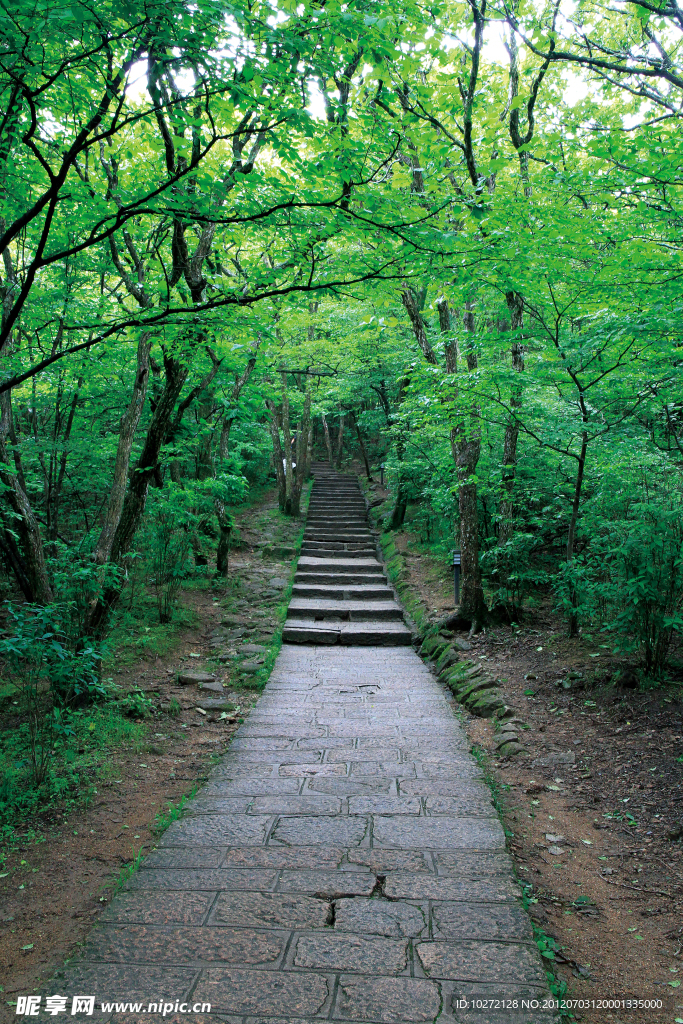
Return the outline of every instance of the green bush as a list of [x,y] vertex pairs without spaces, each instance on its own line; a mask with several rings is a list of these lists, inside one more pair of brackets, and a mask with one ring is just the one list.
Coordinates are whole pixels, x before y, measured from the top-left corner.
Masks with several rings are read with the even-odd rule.
[[624,479],[624,469],[606,475],[598,492],[587,510],[582,526],[590,542],[583,552],[562,568],[555,581],[555,588],[561,606],[570,609],[572,592],[576,595],[579,617],[602,625],[603,630],[614,637],[615,651],[640,654],[647,676],[658,678],[663,674],[674,635],[683,632],[683,497],[680,478],[656,465],[649,465],[637,479]]

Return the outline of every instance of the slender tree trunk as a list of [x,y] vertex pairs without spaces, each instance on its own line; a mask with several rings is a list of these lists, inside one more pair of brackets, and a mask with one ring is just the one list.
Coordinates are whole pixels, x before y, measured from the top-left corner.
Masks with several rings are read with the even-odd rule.
[[[458,477],[458,495],[460,530],[461,570],[460,607],[461,614],[472,621],[473,629],[477,629],[484,622],[486,611],[479,561],[479,531],[477,487],[474,477],[481,452],[481,423],[478,405],[473,402],[469,411],[468,422],[462,420],[451,429],[451,444]],[[466,355],[468,371],[472,373],[477,367],[477,358],[474,346],[474,320],[473,303],[467,302],[464,317],[464,323],[468,338]]]
[[189,366],[175,358],[164,354],[165,383],[149,425],[142,452],[131,476],[129,486],[124,499],[120,517],[111,545],[109,561],[120,569],[117,573],[110,575],[100,596],[92,605],[86,624],[87,633],[100,636],[105,630],[109,616],[119,599],[125,583],[124,561],[129,553],[144,512],[148,490],[158,468],[158,461],[161,450],[169,434],[176,402],[189,373]]
[[128,482],[130,455],[142,413],[146,396],[149,377],[149,360],[152,338],[148,332],[143,332],[138,341],[136,373],[131,400],[120,422],[119,437],[113,477],[110,489],[108,504],[99,538],[91,557],[98,564],[106,564],[110,555],[115,533],[121,517]]
[[266,404],[270,414],[270,418],[269,425],[273,447],[273,457],[278,485],[278,500],[280,511],[284,510],[286,498],[286,491],[285,460],[282,448],[279,431],[279,416],[275,405],[271,400],[267,400]]
[[407,490],[403,478],[402,466],[405,449],[405,443],[403,431],[401,430],[396,441],[396,453],[398,465],[398,476],[395,500],[391,515],[388,521],[387,527],[390,531],[400,529],[404,522],[407,509],[408,497]]
[[[499,543],[504,544],[511,538],[513,531],[514,509],[513,492],[516,473],[519,424],[517,413],[522,404],[522,390],[520,384],[514,383],[510,400],[511,412],[505,431],[503,452],[502,483],[504,494],[501,503],[499,534]],[[506,293],[506,301],[511,317],[511,330],[518,333],[511,346],[512,366],[514,371],[521,373],[524,369],[524,347],[519,333],[523,325],[523,299],[519,293],[512,291]]]
[[422,310],[426,296],[426,287],[417,293],[407,285],[402,289],[401,300],[410,318],[416,340],[427,362],[433,365],[437,365],[437,359],[427,335],[426,325],[422,314]]
[[[566,557],[568,567],[574,557],[576,534],[584,475],[588,444],[588,432],[584,429],[582,436],[582,441],[578,464],[570,521],[568,531]],[[569,618],[569,627],[570,637],[578,636],[578,595],[575,589],[572,589],[571,596],[572,611]],[[584,420],[588,413],[584,412]]]
[[328,425],[325,414],[322,414],[322,420],[324,432],[324,437],[327,450],[330,467],[333,467],[334,463]]
[[232,525],[232,521],[222,501],[215,501],[215,509],[219,527],[219,541],[217,547],[217,553],[216,562],[217,574],[221,576],[227,576],[229,569],[229,551]]
[[197,452],[196,477],[201,481],[214,477],[215,473],[211,450],[213,432],[209,425],[209,420],[214,411],[214,393],[210,391],[203,395],[198,404],[197,413],[200,429],[202,433],[200,437]]
[[343,451],[343,439],[345,418],[343,414],[340,413],[339,422],[339,427],[336,446],[335,463],[335,468],[340,471],[341,468],[342,457]]
[[306,451],[305,470],[305,474],[304,478],[306,481],[310,479],[311,471],[311,465],[313,446],[314,429],[312,423],[309,427]]
[[[5,486],[5,499],[14,513],[14,520],[12,527],[19,536],[23,557],[21,574],[16,576],[28,601],[46,605],[53,601],[53,594],[47,570],[42,537],[38,521],[35,516],[26,492],[20,482],[18,474],[11,466],[6,441],[11,429],[12,412],[11,403],[11,391],[0,394],[0,478]],[[11,557],[13,544],[7,547]]]
[[257,353],[261,343],[261,335],[260,332],[251,347],[252,351],[242,375],[235,375],[234,384],[229,395],[230,407],[223,417],[219,446],[219,459],[222,461],[226,459],[228,454],[229,439],[231,428],[236,412],[236,407],[243,389],[250,378],[256,363]]
[[53,489],[53,508],[50,522],[52,531],[50,539],[54,541],[58,538],[60,505],[61,496],[68,458],[68,443],[72,429],[80,392],[84,378],[80,377],[77,383],[75,392],[72,399],[62,439],[63,448],[58,464],[58,469]]
[[286,383],[286,374],[282,373],[282,424],[285,465],[285,501],[283,511],[288,515],[292,515],[292,505],[294,486],[294,476],[292,450],[292,442],[290,424],[289,398]]
[[368,482],[373,480],[371,473],[367,454],[357,419],[354,413],[350,413],[353,425],[355,428],[361,452],[363,458]]
[[311,400],[310,393],[306,393],[303,414],[297,428],[297,448],[296,457],[297,461],[291,505],[291,515],[299,516],[301,495],[306,474],[306,466],[310,459],[309,453],[311,436],[310,425],[310,416]]

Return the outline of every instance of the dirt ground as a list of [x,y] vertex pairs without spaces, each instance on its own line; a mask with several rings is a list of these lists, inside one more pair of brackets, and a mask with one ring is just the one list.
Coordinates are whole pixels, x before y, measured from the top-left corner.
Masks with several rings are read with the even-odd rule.
[[[530,910],[537,925],[556,943],[554,971],[567,985],[567,998],[591,1003],[574,1009],[575,1019],[590,1024],[683,1021],[683,687],[679,678],[667,686],[642,692],[610,682],[623,660],[617,664],[596,635],[569,640],[564,623],[546,609],[529,615],[520,628],[495,628],[471,640],[472,650],[461,657],[486,663],[486,672],[501,680],[501,694],[528,726],[521,738],[529,754],[510,759],[495,757],[493,721],[461,713],[472,743],[483,749],[520,881],[529,886]],[[403,553],[408,587],[434,619],[453,608],[452,582],[435,560],[416,551],[413,536],[399,533],[395,546]],[[640,1009],[610,1008],[614,999],[649,1000],[658,1005]]]
[[[248,684],[250,677],[274,651],[279,637],[282,600],[290,581],[295,542],[302,524],[281,519],[270,492],[260,505],[237,517],[241,538],[240,549],[231,556],[230,575],[224,587],[184,591],[181,601],[193,608],[200,626],[181,631],[171,652],[161,657],[143,657],[114,670],[114,680],[124,693],[137,685],[154,703],[154,714],[144,722],[146,738],[132,749],[115,751],[88,807],[64,814],[57,809],[23,825],[34,830],[39,840],[13,849],[0,876],[0,1019],[13,1020],[17,995],[34,992],[79,945],[123,878],[156,843],[155,817],[203,782],[216,758],[226,749],[232,735],[259,696]],[[225,713],[197,711],[198,703],[216,695],[195,685],[178,685],[178,671],[210,671],[222,685],[221,698],[233,708]]]

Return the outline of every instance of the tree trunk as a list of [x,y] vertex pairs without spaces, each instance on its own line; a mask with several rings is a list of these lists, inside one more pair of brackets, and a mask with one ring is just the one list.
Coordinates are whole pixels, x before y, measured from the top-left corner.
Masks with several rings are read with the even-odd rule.
[[403,480],[402,467],[403,458],[405,450],[405,445],[403,432],[402,429],[397,438],[396,445],[396,451],[398,466],[398,476],[396,494],[395,500],[391,515],[388,521],[386,529],[391,530],[395,530],[400,529],[404,522],[407,509],[408,498],[407,491]]
[[179,360],[164,354],[165,383],[148,428],[142,452],[131,476],[129,486],[123,504],[120,519],[112,540],[109,561],[118,567],[120,571],[109,576],[102,594],[92,605],[86,623],[86,631],[92,635],[101,635],[106,627],[109,616],[119,599],[125,583],[124,561],[132,546],[134,538],[143,516],[149,486],[157,471],[159,455],[170,429],[176,402],[189,373],[189,366]]
[[[474,402],[469,409],[469,426],[463,420],[451,429],[451,444],[458,477],[458,497],[460,528],[461,572],[460,607],[461,614],[472,621],[473,629],[479,628],[485,619],[486,611],[479,561],[479,531],[477,485],[473,478],[479,461],[481,446],[481,423],[478,405]],[[472,373],[477,367],[477,357],[473,342],[474,330],[474,320],[473,303],[467,302],[464,317],[464,324],[467,332],[468,342],[466,354],[468,371]]]
[[[47,570],[42,537],[39,524],[34,514],[26,492],[20,482],[18,474],[11,468],[9,455],[5,441],[11,429],[12,410],[11,405],[11,390],[0,395],[0,477],[6,489],[5,493],[7,502],[14,513],[13,529],[18,534],[22,551],[22,564],[17,578],[27,600],[41,604],[47,604],[53,601],[53,594]],[[16,554],[16,545],[10,544],[6,546],[14,569],[15,559],[11,558],[12,553]]]
[[306,451],[305,470],[304,480],[306,481],[310,479],[311,471],[311,465],[313,445],[313,439],[314,433],[312,423],[309,427]]
[[334,463],[330,438],[328,425],[324,414],[322,414],[322,420],[324,432],[324,437],[327,450],[330,467],[333,467]]
[[364,461],[367,479],[371,482],[373,480],[365,447],[358,422],[353,411],[351,417],[353,425],[355,428],[362,456]]
[[293,515],[292,506],[294,487],[294,478],[292,444],[289,411],[289,400],[286,383],[286,374],[282,373],[282,413],[281,417],[282,423],[284,452],[285,466],[285,500],[283,510],[286,515]]
[[[499,533],[499,543],[504,544],[511,538],[513,531],[514,505],[512,497],[516,473],[519,424],[516,412],[522,406],[522,393],[520,384],[514,383],[510,400],[511,412],[506,428],[504,440],[502,474],[502,483],[504,494],[501,503]],[[520,294],[510,290],[506,295],[506,301],[511,317],[511,330],[518,333],[511,346],[512,366],[514,371],[521,373],[524,369],[524,348],[520,334],[523,323],[523,300]]]
[[216,562],[217,574],[221,576],[227,576],[229,569],[229,551],[232,525],[232,521],[225,508],[225,505],[220,501],[215,501],[215,509],[219,527],[219,540],[217,548],[217,557]]
[[261,342],[260,332],[251,347],[252,351],[242,375],[235,375],[234,385],[231,390],[229,398],[232,407],[228,409],[223,419],[219,445],[219,457],[221,461],[227,459],[230,431],[236,412],[235,406],[239,400],[242,391],[249,379],[255,366],[257,355]]
[[91,557],[98,564],[104,564],[109,558],[115,533],[121,517],[128,481],[130,456],[136,433],[143,410],[149,377],[149,360],[152,338],[148,331],[140,335],[137,351],[137,365],[132,397],[127,409],[121,418],[118,443],[113,478],[110,489],[108,504],[99,538]]
[[452,336],[451,325],[451,312],[447,300],[442,297],[437,302],[437,308],[441,333],[444,338],[444,346],[446,366],[447,373],[452,374],[457,373],[457,340]]
[[286,496],[285,460],[280,439],[279,428],[279,416],[275,405],[271,400],[267,400],[266,404],[271,416],[269,425],[273,447],[273,457],[278,485],[278,502],[280,510],[283,511],[285,506]]
[[311,400],[310,393],[306,393],[303,414],[297,428],[296,469],[291,505],[291,515],[299,516],[301,495],[306,474],[306,466],[310,459],[309,451],[311,434],[310,427],[310,416]]
[[210,391],[203,395],[198,405],[197,412],[201,434],[199,441],[197,453],[196,476],[199,481],[207,480],[215,475],[211,449],[213,432],[209,425],[209,420],[214,411],[214,393]]
[[422,315],[422,310],[426,296],[426,287],[417,293],[407,285],[403,288],[401,296],[402,302],[410,318],[416,340],[427,362],[433,365],[437,365],[437,359],[427,336],[426,325]]
[[[576,534],[587,452],[588,442],[588,435],[585,428],[582,434],[582,443],[579,458],[570,520],[567,541],[566,561],[569,566],[574,557]],[[570,637],[578,636],[578,595],[573,587],[571,594],[572,611],[569,618],[569,627]],[[584,412],[584,420],[588,413]],[[583,405],[583,396],[580,397]]]
[[345,418],[343,414],[340,413],[338,434],[337,438],[335,458],[335,467],[338,472],[341,468],[343,449],[343,444],[344,422]]

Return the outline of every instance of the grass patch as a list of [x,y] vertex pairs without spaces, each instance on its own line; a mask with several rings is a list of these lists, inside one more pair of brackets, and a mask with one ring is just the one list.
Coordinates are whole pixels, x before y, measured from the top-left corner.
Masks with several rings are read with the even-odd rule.
[[112,897],[116,895],[126,884],[133,875],[137,872],[144,860],[142,846],[131,861],[121,867],[119,874],[114,884],[112,892]]
[[188,794],[184,794],[176,804],[170,803],[165,811],[161,811],[156,814],[152,831],[158,837],[175,821],[180,820],[183,816],[187,803],[194,798],[198,789],[198,784],[195,784]]
[[391,534],[380,534],[380,541],[386,566],[388,578],[394,586],[406,610],[415,623],[420,633],[424,636],[430,626],[428,611],[419,598],[413,593],[407,580],[407,569],[405,560],[396,547]]
[[144,658],[151,660],[165,655],[172,651],[178,643],[180,630],[194,628],[200,623],[194,608],[177,606],[174,611],[173,620],[169,623],[160,623],[156,601],[152,597],[146,596],[136,601],[132,608],[128,608],[116,617],[108,642],[112,654],[104,661],[103,672],[105,676],[120,667],[130,665]]
[[67,808],[88,803],[96,793],[96,782],[110,771],[110,751],[122,747],[135,747],[141,743],[147,730],[140,723],[132,721],[116,703],[112,702],[82,710],[62,714],[61,725],[50,750],[48,768],[43,782],[37,786],[33,781],[28,744],[28,727],[22,722],[5,729],[0,735],[0,825],[14,830],[18,823],[60,805]]

